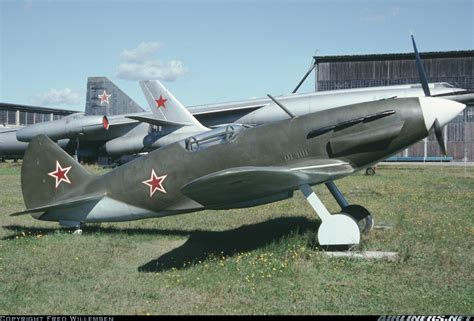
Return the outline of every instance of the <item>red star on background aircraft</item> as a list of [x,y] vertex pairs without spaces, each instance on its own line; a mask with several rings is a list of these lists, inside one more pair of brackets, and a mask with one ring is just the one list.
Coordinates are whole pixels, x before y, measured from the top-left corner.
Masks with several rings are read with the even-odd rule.
[[160,95],[159,99],[155,100],[155,101],[157,104],[157,108],[164,107],[162,108],[166,108],[165,103],[168,99],[165,99]]
[[107,94],[105,90],[104,91],[101,95],[98,95],[98,97],[99,97],[101,101],[100,104],[102,105],[105,101],[105,103],[109,104],[109,99],[111,96],[111,94]]

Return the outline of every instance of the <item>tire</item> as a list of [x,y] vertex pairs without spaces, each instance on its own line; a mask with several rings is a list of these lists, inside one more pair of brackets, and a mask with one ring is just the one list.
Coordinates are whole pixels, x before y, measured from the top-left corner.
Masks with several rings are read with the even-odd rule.
[[372,216],[370,212],[364,207],[359,205],[354,204],[346,207],[342,210],[343,213],[349,216],[354,219],[357,223],[361,232],[362,233],[366,234],[371,231],[374,225],[374,221]]
[[376,168],[370,167],[366,169],[365,174],[368,176],[374,176],[376,172],[375,173],[375,169]]

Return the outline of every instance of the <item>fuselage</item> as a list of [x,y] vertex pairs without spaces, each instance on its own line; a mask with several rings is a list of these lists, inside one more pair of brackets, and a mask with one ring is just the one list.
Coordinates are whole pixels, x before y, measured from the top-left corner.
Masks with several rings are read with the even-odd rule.
[[[180,214],[207,209],[221,209],[249,207],[285,199],[292,196],[293,191],[304,185],[313,185],[342,178],[398,152],[428,135],[428,131],[437,120],[442,127],[464,109],[465,105],[443,99],[421,98],[390,99],[346,106],[326,110],[251,128],[219,128],[161,148],[98,177],[91,177],[67,192],[66,197],[71,200],[85,198],[95,200],[69,207],[62,205],[42,213],[33,214],[34,218],[53,221],[93,222],[123,221]],[[240,173],[248,168],[291,172],[291,176],[285,176],[276,187],[264,181],[259,183],[264,192],[260,192],[251,186],[247,186],[250,191],[241,192],[237,197],[226,197],[233,187],[225,184],[240,184]],[[229,181],[225,180],[221,190],[213,190],[217,197],[204,192],[204,199],[188,188],[194,184],[201,196],[209,185],[199,183],[214,175],[225,175],[238,172],[237,180]],[[25,175],[39,175],[36,170]],[[36,206],[25,198],[25,203]],[[37,197],[32,196],[33,203]]]
[[[177,214],[206,209],[206,207],[186,197],[182,192],[183,186],[201,177],[220,171],[244,167],[267,167],[288,168],[301,174],[301,179],[292,186],[285,186],[278,192],[290,194],[302,184],[314,185],[346,176],[368,165],[381,160],[403,149],[428,135],[424,114],[418,98],[409,99],[392,99],[335,108],[257,127],[238,130],[224,139],[208,146],[201,144],[199,148],[194,149],[183,141],[166,146],[128,163],[96,179],[81,189],[82,194],[86,189],[88,193],[104,194],[105,198],[83,216],[75,219],[79,221],[90,222],[131,220]],[[152,180],[154,176],[161,179],[160,188],[152,193],[150,184],[145,184]],[[45,213],[40,219],[51,220],[58,220],[63,213]],[[328,171],[328,176],[321,176],[322,168],[331,168],[326,164],[334,164],[339,167],[337,171]],[[249,201],[249,206],[264,204],[270,195],[262,195],[261,203]],[[230,204],[220,208],[231,208],[235,206]],[[328,126],[335,125],[335,129],[327,130]]]

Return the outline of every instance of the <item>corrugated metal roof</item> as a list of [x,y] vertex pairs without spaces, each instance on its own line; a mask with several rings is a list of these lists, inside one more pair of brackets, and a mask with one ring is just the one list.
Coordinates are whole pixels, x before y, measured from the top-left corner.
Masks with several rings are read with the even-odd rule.
[[[415,60],[414,52],[408,53],[396,53],[378,54],[356,55],[344,55],[322,56],[313,56],[317,63],[338,62],[370,61],[398,60]],[[446,58],[474,57],[474,50],[462,50],[460,51],[450,51],[430,52],[420,53],[421,59]]]
[[0,110],[17,110],[29,112],[33,112],[50,113],[62,115],[67,115],[80,112],[80,111],[61,109],[43,107],[35,106],[25,105],[6,103],[0,103]]

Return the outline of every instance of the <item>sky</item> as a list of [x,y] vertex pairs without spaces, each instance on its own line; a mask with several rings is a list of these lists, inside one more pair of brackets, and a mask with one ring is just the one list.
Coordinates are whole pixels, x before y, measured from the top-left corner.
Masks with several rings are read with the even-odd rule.
[[[474,41],[474,0],[447,0],[361,1],[353,0],[311,1],[307,0],[231,1],[130,1],[40,0],[14,1],[2,0],[0,4],[0,102],[23,104],[84,111],[87,76],[107,76],[139,104],[147,109],[146,101],[138,85],[138,79],[160,79],[185,106],[204,104],[290,93],[310,66],[312,56],[412,52],[410,32],[415,35],[419,51],[473,50]],[[310,77],[299,92],[314,91],[314,77]]]

